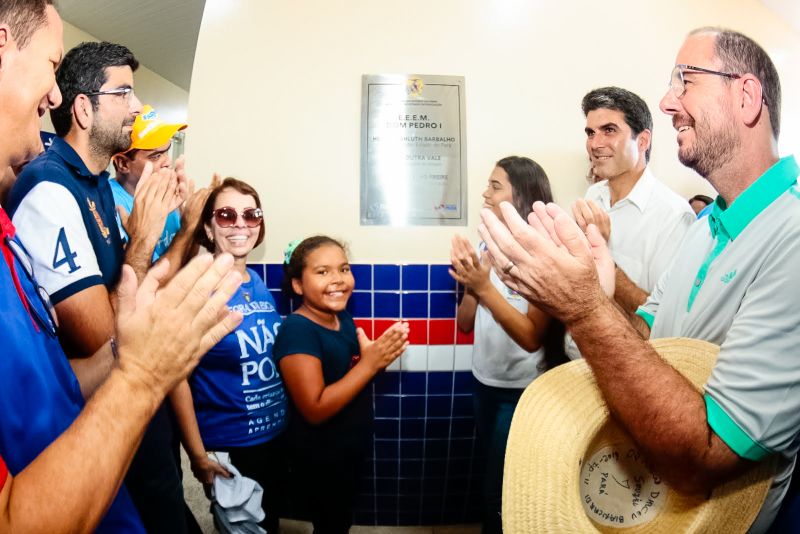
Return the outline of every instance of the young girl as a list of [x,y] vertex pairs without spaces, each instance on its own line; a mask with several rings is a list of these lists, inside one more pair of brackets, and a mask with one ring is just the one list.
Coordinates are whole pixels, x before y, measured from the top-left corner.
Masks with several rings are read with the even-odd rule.
[[[501,533],[501,499],[505,450],[513,412],[525,387],[549,367],[566,361],[563,351],[563,326],[504,285],[483,255],[479,257],[470,243],[464,237],[455,235],[452,242],[450,274],[467,289],[457,311],[457,326],[464,332],[475,330],[472,370],[475,378],[473,395],[478,443],[487,455],[485,472],[483,533]],[[499,206],[502,201],[511,202],[524,219],[531,212],[533,201],[552,202],[549,182],[544,170],[529,158],[512,156],[499,160],[489,178],[487,188],[483,194],[484,204],[503,220]]]
[[394,323],[377,341],[371,342],[361,329],[356,329],[352,316],[344,309],[354,286],[354,280],[343,244],[327,236],[315,236],[301,241],[293,251],[288,251],[284,287],[290,294],[302,297],[302,306],[285,320],[277,337],[274,353],[291,400],[288,435],[292,453],[291,478],[295,502],[306,504],[316,533],[335,534],[348,532],[352,522],[353,503],[360,469],[371,441],[373,416],[370,381],[400,355],[407,345],[408,323]]

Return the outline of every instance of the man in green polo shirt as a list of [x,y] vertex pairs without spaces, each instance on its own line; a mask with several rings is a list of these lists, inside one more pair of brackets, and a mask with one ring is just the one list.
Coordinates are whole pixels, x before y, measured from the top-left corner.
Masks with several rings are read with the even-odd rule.
[[[690,33],[678,54],[668,91],[661,102],[661,110],[670,115],[677,134],[679,160],[705,178],[720,192],[710,216],[692,224],[674,261],[631,323],[606,295],[613,294],[613,264],[597,227],[590,227],[585,237],[574,222],[555,205],[535,207],[536,218],[527,226],[508,205],[503,207],[508,229],[484,209],[482,235],[504,282],[565,323],[589,365],[612,413],[648,455],[653,468],[678,490],[703,493],[743,472],[754,463],[776,455],[779,467],[769,494],[749,532],[765,532],[774,519],[787,488],[800,442],[800,284],[795,280],[800,269],[800,190],[796,184],[800,171],[794,157],[779,158],[777,141],[780,128],[780,85],[776,69],[764,50],[745,35],[716,28],[703,28]],[[675,336],[703,339],[721,345],[720,355],[702,394],[660,358],[643,339]]]

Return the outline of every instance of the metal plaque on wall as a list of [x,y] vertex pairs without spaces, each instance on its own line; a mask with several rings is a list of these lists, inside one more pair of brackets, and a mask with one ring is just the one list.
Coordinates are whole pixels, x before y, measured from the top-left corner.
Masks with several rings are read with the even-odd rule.
[[412,75],[364,75],[362,79],[362,118],[360,218],[362,225],[467,225],[466,200],[467,193],[464,78],[456,76]]

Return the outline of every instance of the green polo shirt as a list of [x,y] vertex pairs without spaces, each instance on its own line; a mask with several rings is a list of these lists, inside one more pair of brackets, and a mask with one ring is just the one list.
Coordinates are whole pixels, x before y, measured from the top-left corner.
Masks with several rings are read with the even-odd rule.
[[800,442],[797,435],[800,430],[800,285],[796,278],[800,270],[800,191],[797,180],[800,170],[793,156],[780,159],[728,207],[721,197],[717,199],[709,216],[696,222],[689,230],[672,266],[659,281],[652,294],[637,313],[651,325],[651,338],[678,336],[707,340],[721,346],[719,357],[704,390],[708,423],[717,435],[739,456],[756,461],[774,453],[779,455],[779,470],[761,514],[770,516],[776,511],[789,480]]

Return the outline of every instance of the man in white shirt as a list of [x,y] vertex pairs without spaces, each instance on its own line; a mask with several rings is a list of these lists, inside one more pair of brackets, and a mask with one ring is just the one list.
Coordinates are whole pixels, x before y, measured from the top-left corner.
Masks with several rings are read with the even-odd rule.
[[[582,100],[582,107],[586,120],[586,146],[593,172],[601,180],[589,187],[584,199],[579,199],[573,206],[573,213],[579,225],[584,231],[589,223],[597,224],[606,239],[616,265],[616,288],[614,298],[623,310],[632,316],[652,291],[661,274],[666,270],[695,217],[688,203],[656,178],[648,167],[652,133],[652,116],[645,102],[635,94],[619,87],[605,87],[589,91]],[[567,352],[573,359],[581,355],[568,335],[566,346]]]

